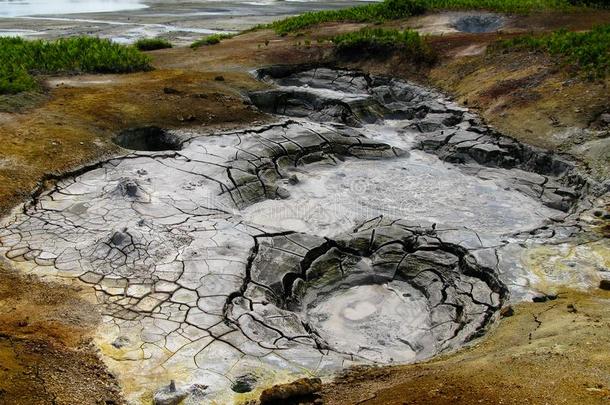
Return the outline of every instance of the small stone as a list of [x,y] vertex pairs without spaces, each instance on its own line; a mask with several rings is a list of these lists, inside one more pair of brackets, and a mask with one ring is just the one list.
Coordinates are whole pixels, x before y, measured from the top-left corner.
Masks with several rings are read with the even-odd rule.
[[260,399],[260,404],[263,405],[277,403],[286,403],[288,399],[313,395],[322,389],[322,384],[320,378],[303,378],[290,383],[277,385],[264,390],[261,394]]
[[513,307],[509,305],[509,306],[504,307],[501,309],[500,316],[503,318],[510,317],[514,315],[514,311]]
[[610,291],[610,279],[604,279],[600,281],[599,287],[600,289]]
[[578,312],[576,308],[573,304],[568,304],[567,307],[568,312],[572,313],[576,313]]
[[225,80],[224,76],[218,75],[220,76],[216,76],[214,80],[217,81],[225,81]]
[[176,116],[177,120],[183,122],[188,122],[193,121],[197,118],[194,115],[190,114],[184,116],[182,115],[178,115]]
[[532,300],[533,302],[540,303],[556,300],[558,297],[558,295],[556,294],[542,294],[544,295],[535,296]]
[[169,87],[164,87],[163,90],[164,93],[167,94],[178,94],[181,92],[176,89]]
[[189,396],[201,397],[201,396],[205,395],[205,391],[208,387],[204,385],[195,384],[187,387],[177,387],[175,382],[173,379],[169,385],[159,390],[155,393],[153,401],[154,405],[178,405]]
[[284,188],[280,187],[279,186],[276,190],[276,194],[279,199],[286,199],[290,197],[290,192]]
[[300,182],[296,174],[293,174],[293,175],[289,177],[288,182],[289,184],[294,185],[298,184]]
[[112,346],[118,349],[120,349],[124,347],[129,344],[129,340],[128,338],[123,336],[118,336],[111,344]]

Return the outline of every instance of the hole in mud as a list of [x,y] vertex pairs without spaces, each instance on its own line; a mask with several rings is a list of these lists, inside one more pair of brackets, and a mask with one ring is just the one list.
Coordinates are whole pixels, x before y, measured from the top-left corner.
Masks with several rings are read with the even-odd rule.
[[484,33],[496,31],[504,25],[504,18],[499,15],[472,15],[459,18],[453,25],[456,30],[468,33]]
[[249,374],[238,376],[231,386],[232,391],[239,393],[244,393],[251,392],[255,387],[257,380],[256,376]]
[[150,126],[125,130],[113,139],[114,143],[124,148],[133,150],[144,151],[155,151],[178,150],[182,149],[182,142],[180,138],[158,127]]

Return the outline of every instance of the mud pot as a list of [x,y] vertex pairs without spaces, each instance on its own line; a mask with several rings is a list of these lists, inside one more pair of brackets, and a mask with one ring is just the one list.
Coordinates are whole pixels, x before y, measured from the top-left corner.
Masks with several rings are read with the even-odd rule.
[[206,129],[167,131],[157,128],[140,128],[117,135],[117,144],[134,149],[124,155],[65,176],[6,219],[0,234],[1,252],[29,272],[60,280],[77,278],[94,289],[105,316],[95,338],[107,366],[118,376],[128,401],[149,398],[226,403],[248,398],[268,385],[305,376],[329,376],[351,365],[410,363],[461,347],[489,330],[505,303],[540,297],[540,283],[570,283],[573,287],[594,285],[599,278],[594,251],[581,248],[579,272],[533,273],[527,265],[528,252],[551,244],[558,249],[575,237],[587,239],[584,220],[606,189],[578,173],[570,161],[499,135],[471,113],[436,92],[404,81],[341,70],[274,67],[258,71],[259,78],[275,85],[273,89],[249,94],[253,105],[278,117],[275,124],[235,132],[209,133]]

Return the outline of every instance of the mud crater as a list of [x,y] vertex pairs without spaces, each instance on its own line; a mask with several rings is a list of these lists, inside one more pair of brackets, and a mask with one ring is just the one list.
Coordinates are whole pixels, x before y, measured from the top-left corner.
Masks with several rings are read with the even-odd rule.
[[[116,138],[121,146],[134,150],[176,150],[171,154],[131,154],[61,181],[6,221],[0,232],[0,248],[5,256],[42,275],[77,278],[93,287],[105,316],[97,339],[115,350],[105,357],[112,370],[119,375],[152,374],[161,368],[183,376],[182,386],[171,389],[194,403],[203,399],[229,403],[233,392],[245,392],[273,382],[280,372],[292,376],[333,373],[355,363],[368,364],[404,363],[425,359],[456,348],[485,333],[508,298],[530,294],[527,277],[518,261],[526,245],[578,233],[578,228],[561,222],[579,206],[586,205],[596,189],[563,158],[509,139],[483,124],[479,118],[434,91],[404,81],[343,70],[273,67],[257,73],[276,88],[250,94],[255,106],[278,115],[277,123],[241,131],[211,134],[202,129],[170,134],[157,128],[127,131]],[[141,390],[159,390],[159,381],[142,380]],[[134,389],[129,398],[143,394]]]
[[460,32],[471,33],[485,33],[494,32],[502,28],[505,24],[505,17],[494,14],[478,14],[476,15],[470,15],[461,17],[453,22],[453,27]]
[[179,137],[161,128],[154,126],[129,129],[122,132],[113,138],[113,142],[119,146],[126,149],[140,151],[158,151],[181,150],[183,141]]

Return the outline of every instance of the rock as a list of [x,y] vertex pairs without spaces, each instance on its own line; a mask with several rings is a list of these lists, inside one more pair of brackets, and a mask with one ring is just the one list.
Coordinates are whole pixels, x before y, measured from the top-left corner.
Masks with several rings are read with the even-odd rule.
[[511,317],[514,315],[514,311],[513,307],[509,305],[502,308],[500,312],[500,315],[502,318]]
[[163,90],[164,93],[167,94],[179,94],[182,93],[178,90],[174,88],[168,87],[164,87]]
[[293,175],[289,177],[288,182],[289,184],[294,185],[298,184],[300,182],[298,178],[294,173]]
[[541,303],[549,301],[555,300],[559,297],[555,294],[546,294],[542,295],[536,296],[532,298],[532,301],[536,303]]
[[180,115],[180,114],[176,116],[177,120],[181,122],[190,122],[195,120],[196,118],[194,115],[190,114],[184,115]]
[[213,79],[216,81],[225,81],[225,80],[224,76],[218,75],[220,76],[217,76]]
[[176,387],[175,381],[172,380],[169,385],[157,391],[154,396],[153,401],[153,405],[178,405],[189,396],[195,397],[196,399],[200,399],[205,395],[205,391],[208,387],[205,385],[196,384],[185,387]]
[[276,194],[278,198],[282,199],[286,199],[290,197],[290,192],[286,189],[282,187],[278,187],[276,190]]
[[495,164],[498,160],[498,158],[504,150],[497,146],[497,145],[486,143],[474,145],[470,150],[470,154],[474,159],[476,161],[481,164],[486,163],[490,163]]
[[607,290],[610,291],[610,279],[604,279],[600,281],[599,288],[603,290]]
[[124,347],[129,344],[129,340],[127,337],[123,336],[118,336],[111,344],[112,346],[118,349],[120,349]]
[[154,405],[177,405],[185,399],[188,395],[188,391],[183,389],[177,390],[174,379],[172,380],[169,385],[161,389],[155,393],[154,398]]
[[286,404],[290,400],[301,399],[301,398],[305,399],[314,395],[321,390],[322,386],[321,380],[318,378],[303,378],[290,383],[277,385],[270,388],[266,389],[261,393],[260,400],[260,405],[281,404]]

